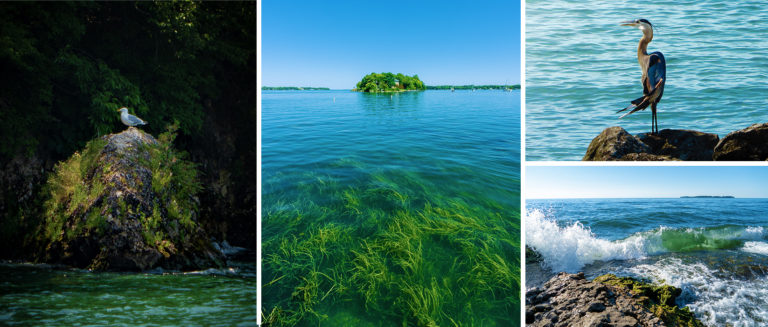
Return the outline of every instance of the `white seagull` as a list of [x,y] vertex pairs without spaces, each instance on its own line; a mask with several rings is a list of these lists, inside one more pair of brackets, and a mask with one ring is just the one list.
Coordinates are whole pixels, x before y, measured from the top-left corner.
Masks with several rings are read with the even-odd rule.
[[120,117],[123,124],[130,126],[145,125],[148,123],[147,122],[133,115],[128,114],[128,109],[125,107],[123,107],[117,110],[121,112],[121,113]]

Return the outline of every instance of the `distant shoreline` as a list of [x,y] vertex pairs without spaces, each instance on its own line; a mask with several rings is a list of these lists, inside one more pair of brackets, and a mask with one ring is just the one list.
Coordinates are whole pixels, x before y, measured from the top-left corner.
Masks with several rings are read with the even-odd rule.
[[433,86],[427,85],[426,88],[428,90],[445,90],[449,89],[462,90],[474,89],[489,90],[500,89],[498,90],[507,89],[513,90],[520,89],[521,86],[519,85],[441,85]]
[[[516,85],[446,85],[426,86],[426,90],[449,90],[452,88],[456,90],[519,90],[521,85]],[[334,90],[348,90],[346,89],[332,89],[325,87],[298,87],[294,86],[278,87],[262,86],[261,90]],[[394,90],[385,90],[378,93],[382,93],[412,91],[422,91],[420,90],[392,89]],[[352,91],[356,91],[353,88]]]
[[322,87],[297,87],[293,86],[283,87],[272,87],[264,86],[263,85],[262,90],[330,90],[330,88]]
[[679,198],[734,198],[736,197],[728,195],[720,196],[704,195],[701,195],[697,196],[682,196]]

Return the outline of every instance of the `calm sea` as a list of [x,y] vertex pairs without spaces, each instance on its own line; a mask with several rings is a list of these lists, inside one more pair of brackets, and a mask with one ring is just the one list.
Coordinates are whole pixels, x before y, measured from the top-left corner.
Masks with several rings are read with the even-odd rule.
[[[264,91],[262,130],[264,301],[264,317],[303,326],[330,323],[362,326],[448,324],[452,321],[491,326],[519,324],[519,152],[520,91],[429,91],[394,94],[365,94],[348,91]],[[483,278],[468,277],[470,270]]]
[[661,51],[667,60],[667,81],[658,114],[659,129],[690,129],[719,134],[721,138],[728,133],[754,124],[768,121],[764,108],[768,105],[768,14],[765,1],[693,1],[687,0],[639,2],[617,1],[536,1],[526,1],[526,154],[528,160],[580,160],[585,153],[589,142],[605,128],[619,125],[632,134],[650,131],[651,119],[650,108],[619,120],[615,111],[628,105],[629,101],[642,95],[641,74],[636,55],[637,44],[642,34],[638,29],[618,25],[622,21],[644,18],[654,24],[654,38],[647,51]]
[[766,218],[767,199],[573,199],[569,200],[526,200],[526,244],[542,254],[543,262],[526,265],[526,283],[528,287],[535,286],[561,271],[572,272],[584,271],[588,278],[592,278],[606,273],[645,278],[682,288],[683,292],[677,303],[689,306],[699,319],[709,326],[722,326],[729,323],[735,326],[760,326],[768,322],[768,224]]

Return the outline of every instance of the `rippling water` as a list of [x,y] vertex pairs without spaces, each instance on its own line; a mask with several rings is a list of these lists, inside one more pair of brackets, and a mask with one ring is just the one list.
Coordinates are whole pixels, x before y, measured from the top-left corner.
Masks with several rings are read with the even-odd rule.
[[677,304],[689,306],[697,317],[709,326],[723,326],[729,323],[734,326],[761,326],[768,322],[768,307],[765,300],[768,296],[768,226],[765,219],[768,199],[582,199],[576,200],[527,200],[526,205],[526,244],[542,254],[543,259],[540,263],[526,265],[526,285],[531,287],[541,283],[560,271],[574,272],[583,271],[590,279],[606,273],[644,278],[673,285],[684,290]]
[[190,326],[194,325],[217,326],[256,326],[256,289],[255,266],[251,263],[234,263],[230,268],[184,273],[159,272],[151,273],[137,273],[93,272],[76,269],[54,268],[46,265],[0,264],[0,323],[4,325],[46,325],[51,326],[82,325],[105,326],[164,325]]
[[347,91],[264,91],[262,103],[263,240],[264,320],[279,325],[306,325],[331,324],[356,326],[449,325],[453,322],[489,326],[513,326],[519,324],[519,143],[520,91],[429,91],[394,94],[366,94]]
[[655,1],[649,2],[613,1],[526,1],[526,154],[528,160],[581,160],[591,139],[607,127],[620,125],[632,134],[650,131],[651,119],[650,108],[619,120],[615,111],[628,105],[629,101],[642,95],[641,74],[636,55],[637,45],[642,33],[635,28],[619,26],[620,21],[646,18],[654,25],[654,38],[647,51],[662,51],[667,61],[667,80],[658,115],[660,129],[693,129],[725,136],[729,132],[768,121],[764,108],[768,103],[768,13],[764,1]]

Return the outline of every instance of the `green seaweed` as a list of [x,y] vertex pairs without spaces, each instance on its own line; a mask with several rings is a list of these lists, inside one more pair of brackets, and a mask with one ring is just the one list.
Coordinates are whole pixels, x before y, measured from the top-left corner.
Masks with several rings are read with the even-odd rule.
[[594,279],[595,282],[599,282],[607,285],[611,285],[626,289],[635,294],[640,296],[640,302],[654,314],[664,321],[667,326],[692,327],[704,327],[703,323],[696,319],[694,315],[688,307],[681,308],[676,305],[675,300],[681,293],[681,289],[666,284],[658,285],[628,277],[618,277],[612,274],[605,274]]
[[[449,326],[506,326],[519,324],[520,273],[519,208],[479,199],[477,195],[464,197],[433,184],[413,173],[394,171],[365,172],[363,164],[344,158],[334,168],[343,172],[339,177],[306,173],[293,190],[270,193],[271,186],[280,184],[287,177],[279,174],[265,182],[263,225],[263,320],[267,326],[323,325],[348,321],[356,325]],[[509,191],[509,199],[516,203],[517,194]],[[348,175],[355,175],[351,183]]]

